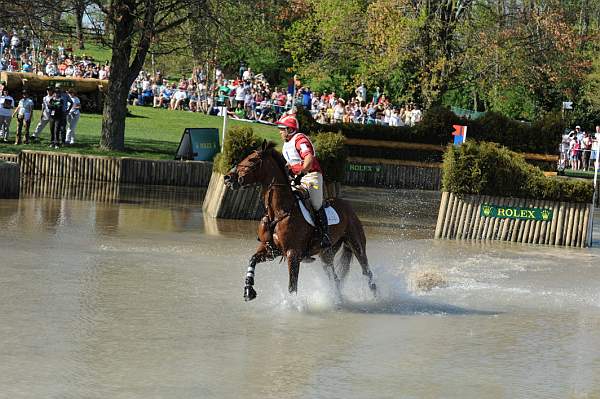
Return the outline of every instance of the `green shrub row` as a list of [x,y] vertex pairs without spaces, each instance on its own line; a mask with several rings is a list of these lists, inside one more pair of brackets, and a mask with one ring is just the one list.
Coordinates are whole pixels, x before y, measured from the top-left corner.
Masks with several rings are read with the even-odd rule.
[[348,154],[347,148],[344,144],[345,138],[341,133],[323,132],[311,137],[317,153],[317,157],[322,167],[325,181],[332,181],[343,182],[345,177],[346,168],[345,167]]
[[459,147],[449,146],[444,155],[442,183],[443,190],[459,194],[470,194],[525,198],[545,200],[587,203],[592,202],[593,190],[592,184],[586,181],[551,177],[546,177],[540,169],[527,163],[522,156],[494,143],[483,142],[478,144],[473,142],[468,142]]
[[[213,170],[222,174],[228,173],[232,167],[241,161],[253,151],[260,147],[263,140],[255,134],[252,128],[247,126],[237,126],[229,129],[224,144],[223,152],[217,154],[213,161]],[[343,181],[345,174],[345,165],[347,157],[347,150],[344,145],[344,136],[338,133],[325,132],[314,135],[311,138],[317,152],[319,160],[324,171],[324,177],[326,181]]]
[[476,120],[470,120],[458,117],[447,107],[433,107],[424,114],[422,122],[412,127],[393,127],[377,125],[349,124],[320,125],[314,121],[308,111],[300,109],[298,113],[301,129],[305,132],[334,131],[339,132],[349,138],[397,141],[445,145],[453,140],[452,135],[452,125],[467,125],[467,140],[498,142],[514,151],[549,154],[556,154],[565,128],[565,124],[559,114],[549,114],[540,120],[531,123],[512,120],[498,113],[490,112]]
[[256,135],[251,127],[245,126],[236,126],[228,129],[226,138],[224,142],[223,151],[217,154],[213,161],[213,170],[222,174],[227,174],[233,166],[238,163],[255,150],[262,144],[263,139]]

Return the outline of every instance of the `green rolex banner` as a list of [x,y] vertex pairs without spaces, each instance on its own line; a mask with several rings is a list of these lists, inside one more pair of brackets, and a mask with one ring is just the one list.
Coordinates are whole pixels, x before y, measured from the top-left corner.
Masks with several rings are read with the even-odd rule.
[[552,210],[545,208],[534,208],[514,207],[489,204],[482,204],[480,210],[480,216],[485,217],[516,219],[540,221],[551,221],[553,216]]

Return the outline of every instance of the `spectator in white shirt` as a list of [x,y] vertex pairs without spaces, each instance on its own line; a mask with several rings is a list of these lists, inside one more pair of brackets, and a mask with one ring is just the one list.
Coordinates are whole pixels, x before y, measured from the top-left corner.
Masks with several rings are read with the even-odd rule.
[[75,132],[80,116],[81,103],[79,99],[76,94],[75,90],[69,88],[68,93],[71,102],[70,106],[67,112],[67,125],[65,143],[71,145],[75,144]]
[[25,138],[24,143],[29,145],[30,126],[33,113],[33,100],[29,97],[28,93],[25,89],[22,93],[22,98],[19,102],[18,105],[13,114],[13,117],[17,115],[18,125],[17,132],[16,136],[15,145],[19,145],[22,144],[22,135],[23,125],[25,125]]
[[0,135],[4,142],[8,142],[9,132],[10,123],[12,118],[12,110],[14,107],[14,99],[8,94],[8,90],[4,87],[0,96]]
[[42,131],[46,125],[50,122],[51,117],[50,114],[49,103],[52,98],[53,94],[53,89],[48,87],[47,91],[47,95],[43,98],[42,103],[42,109],[41,118],[33,134],[32,138],[34,142],[38,141]]

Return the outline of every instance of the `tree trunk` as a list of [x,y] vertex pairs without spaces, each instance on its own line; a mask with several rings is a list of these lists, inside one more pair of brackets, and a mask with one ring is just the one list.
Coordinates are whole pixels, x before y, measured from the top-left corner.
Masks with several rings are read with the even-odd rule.
[[100,147],[107,150],[124,151],[125,122],[127,110],[127,98],[130,86],[130,67],[129,63],[132,50],[132,35],[134,19],[130,11],[132,8],[127,6],[123,1],[113,0],[113,6],[120,17],[112,20],[113,40],[110,77],[104,103],[101,140]]
[[84,49],[83,23],[83,19],[85,10],[85,0],[76,0],[75,5],[76,32],[78,44],[79,49]]

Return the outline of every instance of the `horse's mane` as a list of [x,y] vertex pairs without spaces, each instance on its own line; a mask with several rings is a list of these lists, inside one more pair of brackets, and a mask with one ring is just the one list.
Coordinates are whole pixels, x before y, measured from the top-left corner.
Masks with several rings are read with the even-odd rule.
[[269,141],[264,151],[265,154],[271,155],[276,162],[285,177],[289,176],[288,175],[287,163],[285,159],[281,153],[275,149],[276,143]]

